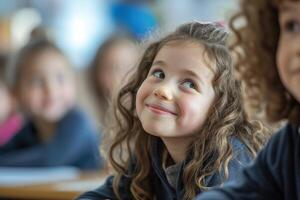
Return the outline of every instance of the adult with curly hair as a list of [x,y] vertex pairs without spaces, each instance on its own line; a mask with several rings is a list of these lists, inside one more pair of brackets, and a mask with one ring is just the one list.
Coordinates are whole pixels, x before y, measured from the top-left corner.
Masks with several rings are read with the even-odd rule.
[[[265,148],[261,151],[256,160],[252,165],[244,170],[242,176],[233,184],[220,189],[213,190],[202,195],[200,195],[199,200],[236,199],[248,200],[249,199],[300,199],[300,126],[300,92],[299,88],[300,82],[300,9],[300,1],[277,0],[255,1],[243,0],[241,6],[241,12],[232,18],[231,23],[232,27],[238,38],[238,43],[233,47],[241,53],[240,49],[243,49],[243,54],[239,54],[239,61],[237,66],[241,76],[244,79],[249,91],[257,91],[258,96],[252,93],[250,101],[256,101],[260,104],[252,104],[257,109],[263,109],[270,121],[288,120],[288,124],[279,131],[269,142]],[[241,17],[246,20],[246,26],[241,28],[236,28],[233,23]],[[260,100],[255,99],[255,95]]]

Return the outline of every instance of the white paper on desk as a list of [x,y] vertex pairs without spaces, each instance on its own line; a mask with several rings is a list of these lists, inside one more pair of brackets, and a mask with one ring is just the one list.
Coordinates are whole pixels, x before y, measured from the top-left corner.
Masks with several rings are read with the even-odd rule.
[[26,168],[4,167],[0,167],[0,186],[18,186],[38,184],[45,183],[56,182],[64,180],[70,180],[79,177],[80,172],[78,169],[71,167],[58,167],[36,168]]
[[57,189],[55,190],[66,191],[77,191],[81,193],[82,192],[90,190],[93,190],[99,187],[105,183],[106,177],[101,177],[103,178],[100,178],[88,180],[72,181],[63,183],[59,183],[54,186]]

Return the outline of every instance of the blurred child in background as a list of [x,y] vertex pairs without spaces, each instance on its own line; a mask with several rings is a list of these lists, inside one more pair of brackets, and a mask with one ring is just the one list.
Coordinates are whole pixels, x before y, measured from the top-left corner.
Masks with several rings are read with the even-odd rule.
[[97,189],[84,194],[77,199],[85,200],[108,199],[152,199],[192,199],[198,193],[208,188],[217,186],[226,181],[232,181],[238,177],[241,168],[249,163],[264,143],[266,137],[260,124],[250,122],[243,108],[240,85],[234,76],[231,56],[226,46],[227,33],[219,24],[194,22],[182,25],[175,31],[148,46],[135,72],[124,87],[120,90],[114,110],[116,123],[113,140],[110,145],[109,154],[110,163],[115,171],[114,175],[110,176],[105,183]]
[[76,107],[75,98],[75,86],[74,73],[66,57],[57,46],[47,39],[41,37],[32,40],[20,50],[15,61],[10,67],[9,81],[20,106],[26,117],[26,124],[12,140],[4,146],[0,148],[0,166],[73,166],[82,169],[99,169],[102,163],[98,149],[99,140],[95,130],[86,116]]
[[[264,199],[281,200],[300,199],[300,88],[300,14],[300,1],[284,0],[280,1],[276,0],[255,1],[243,0],[241,3],[241,11],[232,18],[231,22],[233,30],[237,36],[238,40],[233,49],[238,52],[244,51],[239,58],[237,68],[247,87],[247,91],[257,91],[255,96],[250,99],[255,101],[259,100],[258,109],[262,109],[266,112],[268,119],[272,122],[277,122],[281,120],[288,120],[287,124],[273,136],[266,146],[259,154],[253,164],[242,171],[241,175],[234,183],[215,190],[200,195],[199,200],[259,200]],[[245,26],[239,27],[234,23],[241,19],[247,20]]]
[[90,83],[95,94],[97,99],[97,105],[100,114],[101,122],[104,123],[104,118],[107,113],[107,109],[111,100],[113,94],[118,92],[120,85],[124,80],[127,73],[135,66],[138,59],[139,54],[137,45],[134,40],[130,37],[126,35],[114,35],[106,40],[99,48],[91,64],[89,69]]
[[17,113],[16,108],[16,104],[15,100],[12,95],[6,82],[5,77],[6,56],[2,55],[0,58],[0,146],[4,145],[21,129],[22,125],[22,120],[23,122],[21,115]]

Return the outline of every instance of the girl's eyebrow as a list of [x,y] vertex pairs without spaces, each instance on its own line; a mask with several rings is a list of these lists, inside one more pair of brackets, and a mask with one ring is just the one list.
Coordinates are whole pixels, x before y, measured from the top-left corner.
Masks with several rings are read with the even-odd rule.
[[167,66],[167,65],[164,61],[158,60],[156,61],[154,61],[152,65],[158,65],[163,66]]
[[293,5],[293,4],[286,2],[288,3],[284,3],[279,6],[279,10],[282,12],[292,12],[290,11],[295,12],[298,10]]
[[[188,69],[182,69],[184,70],[179,71],[183,74],[193,77],[197,79],[203,84],[205,84],[205,80],[204,82],[203,78],[193,71]],[[155,61],[154,60],[153,65],[164,66],[162,67],[167,67],[167,65],[164,61],[160,60],[156,60],[158,61]]]
[[191,70],[185,69],[184,69],[180,72],[182,73],[195,78],[199,80],[202,84],[205,84],[205,82],[202,77],[198,75],[198,74]]

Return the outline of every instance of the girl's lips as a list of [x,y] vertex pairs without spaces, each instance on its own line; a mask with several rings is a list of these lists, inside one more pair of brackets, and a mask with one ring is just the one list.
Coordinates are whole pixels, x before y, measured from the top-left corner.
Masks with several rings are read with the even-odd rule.
[[146,104],[146,108],[147,107],[152,111],[158,114],[169,114],[177,116],[177,113],[174,112],[164,107],[158,105],[150,104]]

